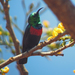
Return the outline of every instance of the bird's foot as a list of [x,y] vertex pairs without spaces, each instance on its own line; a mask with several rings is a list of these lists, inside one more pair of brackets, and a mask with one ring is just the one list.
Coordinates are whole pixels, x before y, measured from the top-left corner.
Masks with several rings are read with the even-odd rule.
[[46,41],[42,42],[40,42],[41,49],[44,45],[45,43],[46,45]]
[[26,51],[28,55],[28,57],[32,55],[31,54],[29,51]]

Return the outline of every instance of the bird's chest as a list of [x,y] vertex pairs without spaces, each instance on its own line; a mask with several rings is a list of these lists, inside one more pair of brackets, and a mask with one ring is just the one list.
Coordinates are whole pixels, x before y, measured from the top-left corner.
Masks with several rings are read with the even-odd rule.
[[32,35],[41,36],[42,32],[42,27],[41,29],[37,29],[31,26],[30,31],[31,36]]

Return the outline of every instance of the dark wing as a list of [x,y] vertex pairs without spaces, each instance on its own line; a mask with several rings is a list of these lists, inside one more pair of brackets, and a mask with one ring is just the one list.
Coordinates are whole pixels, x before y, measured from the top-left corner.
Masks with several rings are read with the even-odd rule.
[[22,52],[25,52],[26,51],[26,47],[27,39],[30,33],[30,26],[29,24],[26,28],[26,29],[24,33],[22,44],[23,47]]

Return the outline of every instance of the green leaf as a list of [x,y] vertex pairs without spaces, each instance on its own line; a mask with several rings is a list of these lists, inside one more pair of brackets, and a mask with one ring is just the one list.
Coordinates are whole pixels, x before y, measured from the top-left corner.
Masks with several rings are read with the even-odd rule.
[[0,63],[2,63],[6,60],[2,59],[1,58]]
[[0,49],[0,54],[2,51],[0,47]]
[[9,32],[5,31],[2,33],[6,36],[9,35]]
[[14,18],[15,22],[17,19],[17,17],[15,15]]
[[15,56],[16,52],[15,50],[11,50],[11,51]]
[[66,44],[66,42],[64,40],[62,44],[61,45],[61,46],[65,46]]
[[10,35],[9,37],[9,42],[12,43],[13,41]]

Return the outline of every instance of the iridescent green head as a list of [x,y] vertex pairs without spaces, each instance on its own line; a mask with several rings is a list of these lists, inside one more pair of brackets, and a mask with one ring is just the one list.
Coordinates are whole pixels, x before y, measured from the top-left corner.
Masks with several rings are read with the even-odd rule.
[[39,12],[42,8],[41,7],[38,11],[31,14],[28,19],[28,23],[33,26],[35,26],[40,23],[40,19]]

